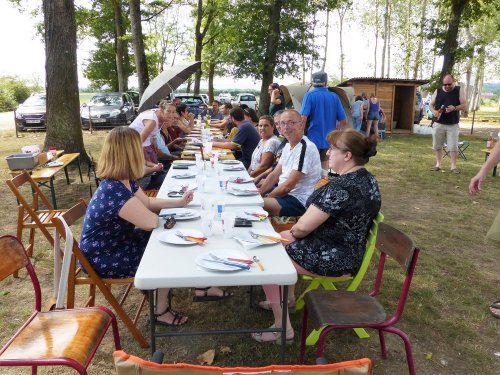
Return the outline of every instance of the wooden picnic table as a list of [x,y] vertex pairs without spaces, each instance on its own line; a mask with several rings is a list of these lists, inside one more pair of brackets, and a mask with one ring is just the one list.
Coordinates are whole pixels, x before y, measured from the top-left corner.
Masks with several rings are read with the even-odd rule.
[[[51,197],[54,208],[57,209],[57,204],[54,183],[55,175],[61,171],[64,171],[67,184],[69,185],[70,183],[67,167],[76,160],[78,168],[81,182],[83,183],[80,161],[80,153],[74,153],[64,154],[64,150],[58,150],[56,154],[57,159],[53,160],[62,163],[60,166],[49,167],[42,161],[47,159],[41,158],[42,162],[34,168],[30,170],[27,170],[30,174],[33,180],[37,182],[39,186],[46,186],[51,192]],[[26,170],[14,170],[9,173],[14,176],[21,173]]]

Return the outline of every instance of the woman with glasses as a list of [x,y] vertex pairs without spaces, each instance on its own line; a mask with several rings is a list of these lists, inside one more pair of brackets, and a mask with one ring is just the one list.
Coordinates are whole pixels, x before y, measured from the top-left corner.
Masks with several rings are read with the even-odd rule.
[[[329,166],[340,175],[312,193],[306,204],[307,211],[290,230],[280,234],[290,241],[285,248],[299,274],[334,277],[355,274],[359,269],[365,250],[367,237],[373,220],[380,210],[381,198],[376,179],[364,167],[371,157],[376,155],[376,137],[366,137],[352,128],[332,131],[327,138],[331,146],[327,151]],[[281,289],[279,285],[264,285],[266,300],[259,303],[260,307],[273,311],[274,317],[273,327],[282,327]],[[281,338],[280,333],[270,332],[252,334],[253,338],[260,342],[280,342]],[[286,339],[291,341],[295,335],[288,316],[286,322]],[[294,287],[289,287],[289,307],[294,308]]]
[[275,130],[275,125],[273,117],[268,115],[265,115],[260,117],[257,128],[259,134],[262,138],[255,149],[252,154],[251,163],[248,172],[252,178],[261,174],[271,167],[275,159],[276,154],[281,142],[274,134]]
[[[88,206],[82,230],[80,246],[97,273],[104,278],[127,278],[135,275],[152,230],[161,224],[157,213],[164,208],[185,207],[193,198],[193,192],[185,192],[181,198],[164,199],[148,198],[139,186],[137,180],[143,176],[145,162],[139,133],[129,127],[116,127],[106,137],[97,169],[97,176],[102,179]],[[168,298],[168,289],[158,290],[156,305],[157,323],[165,325],[182,325],[188,318],[172,310]]]

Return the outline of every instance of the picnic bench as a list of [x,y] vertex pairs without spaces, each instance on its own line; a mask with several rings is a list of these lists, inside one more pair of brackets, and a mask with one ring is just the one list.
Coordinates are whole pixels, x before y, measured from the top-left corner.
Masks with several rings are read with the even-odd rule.
[[[30,170],[27,170],[30,174],[33,180],[36,181],[39,186],[43,186],[49,188],[54,209],[57,209],[57,204],[54,184],[54,180],[57,173],[64,171],[67,184],[69,185],[70,183],[67,167],[72,163],[76,162],[78,167],[81,182],[83,183],[83,180],[80,162],[80,153],[75,153],[63,154],[65,150],[58,150],[56,154],[56,161],[63,164],[51,167],[42,161],[38,166]],[[11,170],[10,172],[13,177],[23,172],[25,170]]]

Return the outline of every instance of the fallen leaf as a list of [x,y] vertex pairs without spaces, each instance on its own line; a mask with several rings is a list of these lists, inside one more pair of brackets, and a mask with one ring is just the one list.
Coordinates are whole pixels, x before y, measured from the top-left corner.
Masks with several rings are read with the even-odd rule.
[[426,352],[425,354],[424,352],[425,358],[425,359],[430,360],[432,359],[433,353],[431,352]]
[[5,296],[9,294],[11,292],[7,291],[1,291],[0,294],[1,296]]
[[225,346],[220,348],[221,353],[231,353],[231,349],[229,347]]
[[200,365],[212,365],[214,361],[215,355],[215,350],[213,349],[211,349],[202,354],[200,354],[197,358],[198,361]]

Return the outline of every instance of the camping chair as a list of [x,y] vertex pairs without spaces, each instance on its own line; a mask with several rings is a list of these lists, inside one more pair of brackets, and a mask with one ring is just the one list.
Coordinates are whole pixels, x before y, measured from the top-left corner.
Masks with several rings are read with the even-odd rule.
[[[6,182],[10,189],[14,193],[19,205],[18,209],[17,232],[17,238],[22,241],[23,229],[29,229],[29,236],[28,245],[26,251],[29,257],[32,257],[34,246],[35,229],[39,229],[51,245],[54,246],[54,240],[48,229],[53,227],[52,218],[57,217],[67,210],[61,209],[54,209],[52,205],[43,193],[37,183],[31,177],[28,172],[25,171]],[[32,193],[31,203],[29,203],[29,199],[24,197],[21,187],[29,185]],[[39,201],[40,199],[46,209],[39,209]],[[17,273],[14,273],[14,277],[17,277]]]
[[[469,147],[470,143],[469,141],[463,141],[458,143],[458,154],[462,159],[467,160],[465,153],[464,153],[467,148]],[[447,149],[447,145],[445,144],[444,143],[443,149],[444,153],[443,157],[448,156],[450,151]]]
[[[134,278],[116,279],[104,279],[99,276],[93,268],[82,251],[80,249],[77,241],[73,239],[72,255],[69,269],[67,297],[67,308],[73,308],[75,301],[75,293],[76,285],[89,285],[89,289],[88,298],[83,306],[93,306],[95,303],[95,297],[96,287],[100,290],[108,302],[142,348],[147,348],[149,345],[142,334],[138,329],[136,325],[147,296],[143,296],[133,320],[128,315],[124,310],[123,305],[134,283]],[[85,215],[87,205],[82,200],[62,215],[53,219],[58,233],[65,241],[69,236],[71,232],[69,227]],[[118,301],[111,291],[111,286],[117,284],[126,286],[123,296]],[[87,272],[87,275],[76,263],[77,260]]]
[[[0,367],[28,366],[32,367],[32,374],[37,374],[37,366],[69,366],[75,369],[80,374],[87,374],[86,370],[106,333],[111,325],[113,332],[114,342],[116,350],[121,350],[119,333],[115,316],[110,310],[104,307],[64,310],[41,312],[42,297],[40,285],[34,269],[20,241],[12,236],[1,236],[0,241],[0,256],[2,260],[0,267],[0,280],[25,267],[30,276],[35,293],[35,310],[27,320],[0,351]],[[13,292],[16,288],[13,284],[11,288]]]
[[371,366],[371,360],[367,358],[323,365],[271,365],[263,367],[227,367],[205,366],[182,363],[168,364],[161,364],[162,353],[156,352],[152,362],[144,360],[119,350],[113,353],[113,358],[117,375],[133,375],[137,374],[148,375],[213,375],[236,374],[256,375],[263,374],[275,375],[279,374],[294,375],[366,375],[370,374]]
[[[301,340],[300,361],[304,361],[305,346],[311,338],[315,341],[318,336],[317,361],[321,363],[325,361],[323,356],[325,340],[328,334],[335,329],[351,329],[357,327],[378,329],[382,355],[385,359],[387,355],[384,336],[384,332],[393,333],[401,337],[404,343],[409,371],[410,375],[414,375],[415,371],[413,362],[412,347],[407,334],[394,326],[400,319],[403,313],[419,252],[412,240],[403,233],[388,225],[381,223],[379,229],[379,233],[376,246],[380,253],[379,265],[373,290],[369,294],[354,292],[316,290],[309,293],[305,296],[306,306],[304,310]],[[405,276],[401,289],[395,313],[387,319],[385,309],[375,297],[380,291],[386,258],[393,259],[400,265]],[[306,340],[308,319],[310,315],[315,330]]]

